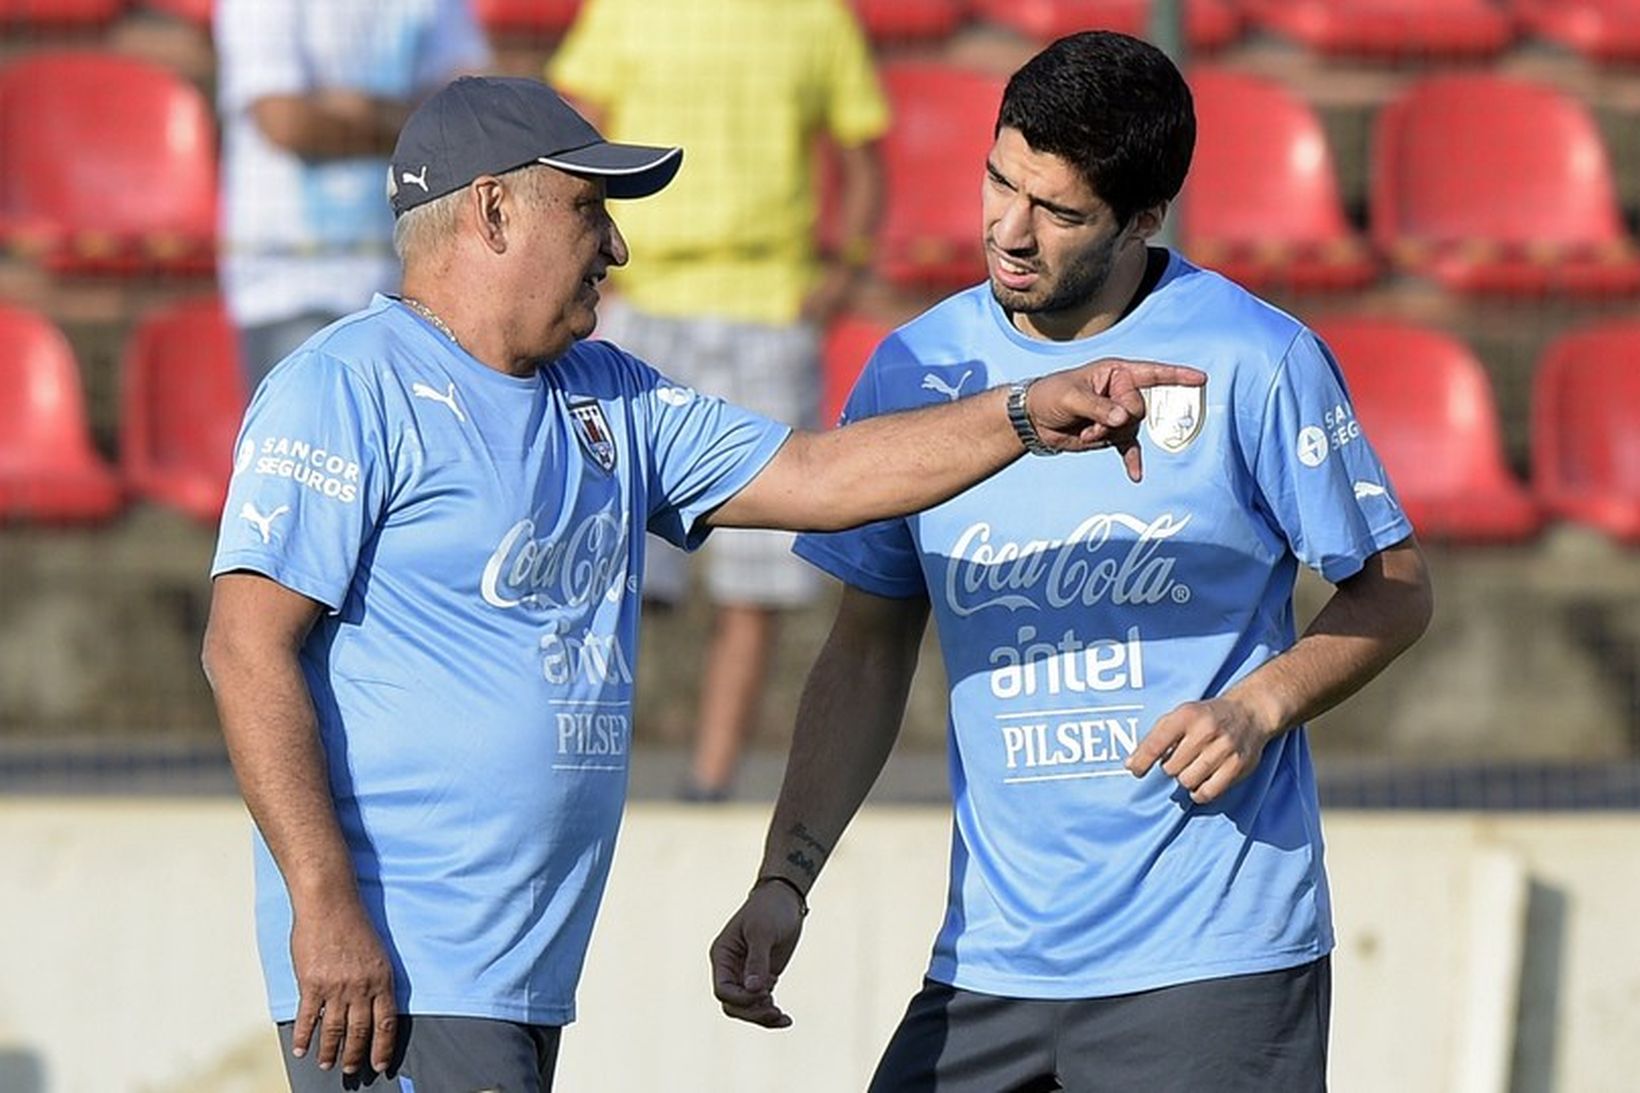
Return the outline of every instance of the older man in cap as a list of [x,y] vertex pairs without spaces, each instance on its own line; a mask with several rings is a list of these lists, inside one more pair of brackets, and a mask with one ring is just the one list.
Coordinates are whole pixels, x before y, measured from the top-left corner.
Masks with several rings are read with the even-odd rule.
[[406,123],[392,159],[390,187],[404,290],[320,331],[274,370],[247,412],[220,534],[205,659],[236,774],[257,828],[257,928],[272,1008],[295,1091],[371,1086],[384,1074],[421,1090],[550,1089],[561,1027],[574,1018],[574,994],[623,808],[627,779],[644,529],[694,547],[716,526],[836,529],[929,506],[1032,451],[1118,448],[1137,478],[1141,387],[1202,381],[1192,369],[1107,360],[948,404],[818,434],[800,433],[678,385],[612,345],[590,341],[603,276],[628,257],[605,200],[654,194],[679,170],[680,150],[610,144],[540,82],[467,77],[431,97]]

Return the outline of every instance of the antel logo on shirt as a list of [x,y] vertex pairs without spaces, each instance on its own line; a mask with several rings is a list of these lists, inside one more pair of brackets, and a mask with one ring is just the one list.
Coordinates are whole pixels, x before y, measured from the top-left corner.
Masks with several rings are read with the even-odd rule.
[[589,515],[559,538],[537,537],[534,519],[520,519],[502,538],[484,566],[481,582],[482,597],[490,605],[505,610],[522,605],[533,607],[585,607],[607,592],[614,585],[624,581],[628,551],[626,522],[605,511]]
[[989,608],[1046,610],[1103,603],[1125,606],[1189,603],[1193,591],[1173,575],[1177,559],[1162,548],[1189,524],[1191,517],[1177,518],[1167,512],[1149,521],[1121,512],[1090,514],[1065,539],[994,542],[990,523],[974,523],[957,538],[946,574],[945,593],[949,608],[961,618]]

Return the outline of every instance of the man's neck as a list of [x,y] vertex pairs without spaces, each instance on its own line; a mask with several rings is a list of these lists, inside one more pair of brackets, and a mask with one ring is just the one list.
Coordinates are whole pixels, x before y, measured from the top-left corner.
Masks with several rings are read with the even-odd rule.
[[411,276],[406,274],[400,296],[415,301],[437,318],[438,323],[424,315],[435,328],[442,322],[444,334],[452,338],[459,347],[481,363],[503,374],[518,377],[531,377],[539,367],[545,355],[530,352],[521,346],[509,318],[490,307],[492,288],[462,285],[457,279],[435,275]]

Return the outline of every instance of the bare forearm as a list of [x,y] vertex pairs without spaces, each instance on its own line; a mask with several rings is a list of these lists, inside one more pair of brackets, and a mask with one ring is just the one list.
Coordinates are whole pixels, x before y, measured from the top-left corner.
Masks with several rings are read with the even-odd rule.
[[411,105],[398,100],[376,99],[353,93],[322,93],[311,96],[280,96],[259,100],[253,107],[253,115],[264,136],[273,143],[303,158],[320,159],[386,155],[391,152]]
[[1270,736],[1324,713],[1359,690],[1422,635],[1432,613],[1432,592],[1417,543],[1410,539],[1375,556],[1360,574],[1341,584],[1295,645],[1251,674],[1228,691],[1226,696],[1245,703]]
[[[812,670],[801,700],[787,770],[768,833],[760,875],[787,876],[805,892],[813,885],[837,842],[878,777],[898,735],[927,612],[927,601],[914,601],[877,614],[883,621],[869,646],[855,639],[867,630],[835,630]],[[851,611],[846,600],[839,618]]]
[[219,642],[208,650],[207,665],[228,750],[241,792],[281,871],[295,906],[356,895],[356,875],[336,816],[310,694],[293,654],[252,649]]
[[1005,391],[997,388],[949,404],[872,418],[823,433],[796,433],[776,458],[792,461],[774,477],[765,472],[755,484],[717,512],[712,522],[727,525],[830,531],[927,508],[943,501],[1021,457],[1025,450],[1007,420]]

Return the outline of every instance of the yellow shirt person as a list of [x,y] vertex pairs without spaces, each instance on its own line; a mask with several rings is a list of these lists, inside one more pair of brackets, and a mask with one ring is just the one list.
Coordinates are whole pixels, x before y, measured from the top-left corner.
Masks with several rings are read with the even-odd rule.
[[631,304],[651,314],[682,317],[704,315],[775,324],[794,322],[819,273],[815,246],[815,139],[823,134],[844,149],[866,145],[887,130],[888,114],[870,53],[851,11],[837,0],[590,0],[547,68],[549,82],[599,115],[610,139],[639,142],[664,140],[685,147],[685,165],[672,189],[656,200],[623,207],[621,225],[635,259],[616,279]]

